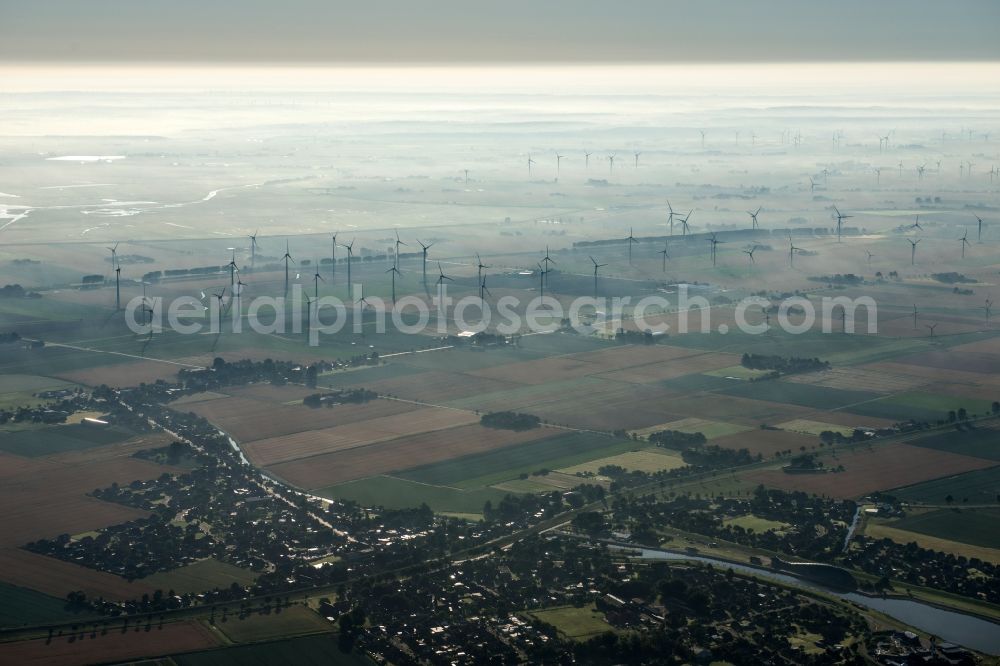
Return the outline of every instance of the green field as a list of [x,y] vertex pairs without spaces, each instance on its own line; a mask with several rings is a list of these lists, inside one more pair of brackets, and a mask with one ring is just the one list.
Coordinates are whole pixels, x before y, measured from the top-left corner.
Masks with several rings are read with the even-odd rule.
[[0,450],[22,456],[35,457],[98,447],[126,440],[135,435],[131,431],[114,426],[104,426],[90,425],[82,424],[56,425],[13,432],[0,432]]
[[582,641],[605,632],[614,631],[614,627],[605,620],[603,614],[592,604],[579,608],[571,606],[560,607],[531,611],[528,615],[553,626],[566,638]]
[[463,490],[419,483],[389,476],[377,476],[336,485],[320,490],[317,494],[335,499],[353,500],[364,506],[394,508],[414,508],[425,502],[435,512],[469,513],[480,514],[486,501],[491,501],[495,504],[509,493],[487,488]]
[[669,430],[692,434],[701,432],[708,440],[747,431],[753,428],[743,425],[693,417],[689,417],[680,420],[668,422],[633,431],[637,435],[644,438],[655,432]]
[[458,488],[474,488],[488,486],[518,477],[522,473],[530,474],[543,468],[560,469],[621,453],[637,448],[637,444],[631,440],[615,439],[600,434],[571,432],[537,441],[405,470],[395,475],[401,478],[423,483],[452,486]]
[[937,434],[907,442],[918,446],[970,456],[1000,461],[1000,430],[982,428],[971,431],[955,431]]
[[889,491],[893,495],[904,501],[934,504],[944,504],[948,495],[952,496],[958,505],[965,499],[974,504],[995,504],[1000,496],[1000,466],[992,468],[972,471],[957,475],[925,482]]
[[[329,388],[364,387],[376,381],[396,378],[425,371],[400,362],[391,362],[383,365],[340,371],[331,372],[320,376],[317,383],[318,387]],[[438,352],[428,352],[433,354]]]
[[348,654],[340,651],[336,637],[329,635],[319,635],[204,651],[171,656],[171,660],[179,666],[268,666],[272,664],[295,664],[299,666],[370,666],[374,663],[364,655],[352,653]]
[[946,418],[949,410],[956,410],[961,407],[966,408],[970,415],[974,413],[987,413],[990,408],[990,401],[970,398],[919,392],[910,392],[883,398],[862,404],[851,406],[848,411],[864,415],[898,421],[912,420],[934,422]]
[[230,615],[223,624],[217,616],[216,625],[234,643],[256,642],[331,631],[334,625],[314,611],[299,604],[295,606],[265,613],[253,613],[241,620],[238,615]]
[[159,572],[145,578],[144,582],[153,587],[166,591],[171,589],[179,594],[187,592],[195,593],[208,591],[217,588],[228,588],[234,581],[242,586],[252,583],[256,576],[253,572],[213,559],[207,559],[167,572]]
[[723,390],[742,385],[743,380],[727,379],[721,376],[716,376],[705,373],[695,373],[660,381],[660,385],[666,388],[687,393],[706,391]]
[[752,530],[758,533],[762,533],[771,530],[778,532],[788,529],[788,524],[763,518],[750,514],[742,516],[728,518],[723,521],[725,525],[735,525],[748,530]]
[[808,384],[786,382],[779,380],[766,380],[754,382],[743,382],[719,392],[729,395],[827,410],[840,408],[857,403],[876,399],[880,394],[863,391],[843,390]]
[[888,526],[930,536],[988,548],[1000,549],[1000,532],[997,528],[1000,523],[1000,508],[977,508],[969,509],[955,508],[937,510],[912,515],[887,523]]
[[5,583],[0,583],[0,627],[13,627],[59,621],[76,618],[82,618],[87,616],[75,614],[65,609],[66,601],[25,588],[19,587]]

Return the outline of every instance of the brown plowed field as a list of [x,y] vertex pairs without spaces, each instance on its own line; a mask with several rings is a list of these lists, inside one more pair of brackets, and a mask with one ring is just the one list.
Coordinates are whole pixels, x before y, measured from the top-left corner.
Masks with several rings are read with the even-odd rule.
[[301,432],[289,435],[251,442],[243,447],[249,458],[256,464],[263,466],[364,446],[416,433],[425,433],[478,422],[479,418],[470,412],[430,407],[384,417],[361,421],[335,427]]
[[804,446],[808,449],[818,445],[819,439],[816,437],[800,433],[778,430],[764,430],[756,429],[715,438],[711,442],[711,444],[726,448],[737,450],[743,448],[748,449],[751,454],[760,454],[766,459],[772,458],[775,452],[791,450],[794,455],[800,452],[800,447]]
[[779,470],[751,471],[741,476],[748,481],[786,490],[796,490],[837,498],[855,498],[880,490],[885,490],[973,470],[995,466],[997,462],[899,443],[876,447],[873,451],[859,450],[840,454],[837,459],[823,458],[824,462],[829,468],[842,464],[846,471],[837,473],[811,474],[787,474]]
[[739,356],[733,354],[719,353],[700,353],[698,354],[655,363],[641,365],[618,370],[610,371],[600,375],[604,378],[641,384],[653,383],[695,373],[700,373],[732,366],[739,364],[740,360]]
[[54,375],[59,378],[89,386],[99,386],[103,384],[113,387],[128,387],[137,386],[141,383],[151,383],[159,379],[174,381],[178,372],[183,366],[170,363],[151,361],[136,361],[101,366],[61,373]]
[[279,464],[270,467],[269,471],[297,486],[312,489],[464,456],[488,451],[549,437],[560,432],[544,427],[522,432],[485,428],[476,424],[407,436],[366,446]]
[[418,406],[398,401],[374,400],[364,404],[339,405],[334,407],[313,409],[302,405],[293,406],[269,403],[264,403],[260,400],[241,397],[231,397],[184,405],[179,411],[191,411],[203,417],[224,430],[241,443],[328,428],[363,421],[369,421],[415,410]]
[[99,630],[93,639],[89,630],[80,638],[79,632],[71,643],[67,636],[55,638],[47,645],[45,639],[0,643],[0,663],[11,664],[31,664],[39,666],[72,666],[97,663],[110,663],[211,648],[217,646],[219,642],[208,628],[195,621],[185,621],[168,623],[159,628],[155,619],[148,632],[143,623],[138,632],[132,628],[122,634],[120,621],[116,621],[104,636]]

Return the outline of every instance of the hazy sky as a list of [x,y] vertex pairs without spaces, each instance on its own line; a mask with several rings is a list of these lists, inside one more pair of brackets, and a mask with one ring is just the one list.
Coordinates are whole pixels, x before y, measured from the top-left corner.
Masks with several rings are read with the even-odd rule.
[[676,62],[882,60],[1000,60],[1000,2],[994,0],[663,0],[63,0],[0,0],[0,61],[54,62],[112,61],[319,62],[647,61]]

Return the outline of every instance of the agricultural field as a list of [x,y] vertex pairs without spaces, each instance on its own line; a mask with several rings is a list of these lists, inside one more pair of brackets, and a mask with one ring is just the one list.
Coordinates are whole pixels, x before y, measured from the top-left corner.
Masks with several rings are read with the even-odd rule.
[[37,592],[33,590],[6,583],[0,583],[0,627],[5,628],[62,621],[77,618],[86,617],[67,610],[65,600]]
[[479,453],[487,453],[552,436],[555,431],[544,427],[520,432],[486,428],[478,423],[435,431],[415,434],[337,452],[277,464],[268,468],[268,472],[300,487],[311,489],[377,475],[395,472],[403,468],[434,464]]
[[465,397],[499,392],[517,388],[520,384],[476,375],[440,370],[429,370],[414,374],[407,374],[366,384],[356,384],[385,395],[434,404],[438,404]]
[[50,401],[35,397],[36,393],[44,391],[72,388],[75,384],[58,379],[43,376],[22,374],[1,374],[0,379],[0,409],[12,409],[16,407],[46,403]]
[[13,664],[37,664],[41,666],[75,666],[81,664],[132,661],[177,652],[200,650],[216,646],[220,642],[209,628],[196,621],[180,621],[160,625],[154,622],[151,626],[140,625],[123,633],[120,626],[105,630],[88,627],[73,635],[54,638],[49,642],[43,638],[0,643],[0,663]]
[[749,514],[742,516],[727,518],[722,522],[726,525],[731,525],[740,527],[746,530],[752,530],[758,533],[769,531],[781,532],[788,529],[791,525],[782,522],[770,520]]
[[993,460],[1000,462],[1000,428],[994,421],[977,427],[973,430],[956,431],[938,433],[925,437],[914,439],[911,443],[915,445],[964,455]]
[[[361,405],[338,405],[333,407],[313,409],[299,404],[291,405],[276,401],[234,396],[224,399],[210,400],[183,406],[182,411],[189,411],[205,418],[225,431],[241,443],[327,428],[399,414],[415,410],[418,406],[402,402],[378,399]],[[289,392],[289,402],[302,399]]]
[[846,471],[809,474],[788,474],[778,470],[754,470],[742,475],[747,481],[785,490],[797,490],[828,497],[848,499],[860,497],[876,491],[910,484],[968,471],[992,467],[995,462],[901,443],[893,443],[875,447],[871,450],[855,449],[837,456],[822,458],[828,469],[842,464]]
[[257,612],[240,619],[238,615],[232,615],[223,623],[217,618],[216,625],[233,643],[257,642],[317,633],[329,633],[333,628],[332,623],[321,617],[315,611],[302,606],[297,605],[264,613]]
[[572,640],[583,641],[605,632],[615,630],[604,618],[603,614],[592,604],[580,608],[569,606],[530,611],[526,615],[551,625],[557,629],[561,635]]
[[929,384],[930,379],[899,373],[890,373],[861,366],[834,368],[825,371],[784,376],[784,381],[797,384],[807,384],[842,390],[892,394],[913,390]]
[[659,424],[631,432],[642,438],[647,438],[651,433],[667,430],[677,431],[691,434],[700,432],[709,440],[750,430],[750,426],[700,418],[691,417]]
[[988,413],[992,404],[989,400],[921,392],[910,392],[877,399],[861,404],[850,405],[847,409],[853,413],[897,421],[905,421],[911,419],[933,423],[946,418],[949,411],[964,407],[970,415]]
[[631,450],[639,446],[634,442],[591,433],[568,433],[498,451],[457,458],[436,464],[405,470],[396,475],[402,478],[422,483],[463,488],[473,488],[486,486],[516,478],[519,474],[528,474],[543,469],[561,469]]
[[957,541],[936,537],[921,533],[897,528],[888,523],[876,520],[869,520],[863,528],[863,533],[873,538],[886,538],[901,544],[915,543],[922,548],[948,553],[968,558],[977,558],[986,562],[1000,564],[1000,550],[978,546]]
[[721,447],[737,450],[745,448],[753,455],[759,454],[765,458],[770,458],[777,452],[789,451],[796,453],[803,447],[810,449],[818,445],[818,437],[808,435],[798,432],[757,428],[716,438],[710,443]]
[[[412,433],[425,433],[473,424],[479,422],[479,417],[469,412],[435,407],[426,407],[398,414],[349,423],[332,427],[302,431],[293,434],[265,439],[259,439],[243,445],[244,452],[256,464],[266,467],[279,463],[335,452],[400,438]],[[333,412],[337,410],[321,408],[313,411]]]
[[386,508],[413,508],[425,502],[434,512],[462,513],[481,515],[485,501],[491,501],[496,505],[507,493],[490,488],[479,488],[467,490],[424,484],[390,476],[378,476],[370,478],[353,481],[317,490],[317,494],[334,499],[352,500],[364,506],[382,506]]
[[172,363],[164,361],[141,361],[116,362],[106,365],[96,365],[82,369],[59,372],[57,376],[67,381],[93,387],[104,385],[115,387],[123,387],[136,386],[141,383],[150,383],[160,379],[171,381],[175,379],[178,371],[183,367],[194,367],[183,364]]
[[156,573],[143,579],[144,584],[166,591],[171,589],[180,594],[187,592],[195,593],[218,588],[228,588],[233,582],[243,586],[253,583],[256,576],[253,572],[213,559],[207,559],[169,571]]
[[1000,530],[996,530],[1000,522],[1000,508],[961,508],[957,507],[923,512],[912,511],[906,517],[887,523],[890,527],[944,539],[1000,550]]
[[0,451],[22,456],[37,457],[89,449],[125,441],[135,435],[131,431],[115,426],[106,426],[84,423],[52,425],[10,432],[0,432]]
[[868,391],[837,389],[815,384],[794,383],[779,379],[745,383],[721,390],[724,394],[818,409],[831,410],[879,398],[878,393]]
[[853,427],[818,421],[807,419],[795,419],[782,423],[777,424],[774,426],[784,431],[812,435],[818,437],[822,432],[827,431],[836,432],[846,437],[851,435],[855,431]]
[[328,636],[308,636],[303,637],[185,654],[173,654],[169,659],[178,666],[266,666],[273,664],[293,663],[303,666],[372,666],[373,662],[365,656],[356,653],[346,654],[340,649],[336,638]]
[[943,475],[939,478],[921,483],[897,487],[891,490],[891,494],[903,501],[936,505],[945,505],[947,496],[952,496],[956,502],[964,504],[967,499],[970,504],[995,504],[1000,496],[1000,466],[958,474]]
[[558,471],[568,475],[587,474],[598,474],[601,467],[608,466],[618,466],[630,471],[640,471],[652,474],[659,471],[667,471],[685,466],[685,463],[679,454],[653,448],[619,454],[560,469]]

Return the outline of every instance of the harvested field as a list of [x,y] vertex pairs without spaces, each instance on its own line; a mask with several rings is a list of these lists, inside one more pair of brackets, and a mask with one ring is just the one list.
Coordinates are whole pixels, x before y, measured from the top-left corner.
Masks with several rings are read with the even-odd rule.
[[282,436],[390,416],[416,410],[418,406],[398,401],[374,400],[364,404],[338,405],[334,407],[313,409],[302,405],[294,406],[266,403],[256,399],[240,397],[207,401],[185,406],[182,411],[191,411],[205,418],[228,433],[238,441],[245,442]]
[[844,426],[853,429],[857,427],[866,427],[876,429],[889,427],[896,423],[892,420],[865,415],[863,416],[844,411],[828,411],[826,412],[813,412],[812,417],[822,421],[840,426]]
[[899,443],[895,443],[877,447],[871,451],[857,449],[834,458],[823,458],[828,468],[843,464],[845,472],[814,474],[787,474],[779,470],[750,471],[741,476],[750,482],[787,490],[800,490],[809,493],[843,499],[859,497],[880,490],[884,490],[972,470],[982,469],[995,465],[995,462],[972,457],[940,452],[935,450]]
[[987,413],[991,403],[987,400],[924,392],[911,392],[886,397],[861,404],[850,405],[847,409],[858,414],[870,415],[895,421],[915,420],[933,422],[946,418],[948,411],[965,407],[971,413]]
[[957,352],[979,353],[989,354],[1000,357],[1000,335],[952,347],[950,351]]
[[209,391],[204,391],[187,395],[172,401],[167,405],[174,408],[185,405],[211,400],[227,398],[229,396],[225,394]]
[[860,367],[850,367],[846,368],[834,368],[826,371],[785,376],[784,381],[799,384],[810,384],[834,389],[883,393],[896,393],[914,389],[930,383],[928,379],[900,373],[892,373]]
[[818,444],[818,438],[797,432],[792,432],[784,430],[768,430],[757,428],[735,434],[723,436],[713,440],[711,444],[735,450],[747,448],[752,455],[760,454],[766,459],[772,457],[775,452],[791,450],[794,454],[804,446],[808,449]]
[[268,383],[257,383],[244,386],[229,388],[225,390],[230,396],[259,400],[270,403],[284,404],[299,401],[307,396],[321,391],[321,389],[311,389],[303,386],[287,385],[276,385]]
[[140,579],[130,583],[121,577],[13,547],[0,548],[0,581],[32,589],[64,600],[68,592],[76,590],[84,591],[90,597],[102,596],[107,599],[124,600],[140,597],[145,593],[151,594],[156,590]]
[[377,382],[421,373],[425,371],[400,362],[395,362],[379,366],[354,368],[346,370],[338,370],[320,375],[318,385],[322,387],[333,388],[360,387],[369,388]]
[[559,395],[561,399],[545,404],[528,405],[524,409],[553,423],[566,425],[577,428],[604,431],[632,428],[643,428],[681,417],[684,413],[673,408],[678,394],[669,390],[652,387],[613,382],[609,382],[604,390],[574,395]]
[[896,528],[940,538],[992,549],[1000,549],[1000,532],[995,528],[1000,521],[1000,509],[995,507],[970,509],[957,507],[923,512],[913,512],[903,518],[891,521],[889,525]]
[[55,375],[65,380],[89,386],[99,386],[103,384],[113,387],[128,387],[137,386],[141,383],[151,383],[159,379],[171,381],[176,380],[177,372],[183,367],[174,363],[152,361],[136,361],[94,366],[89,368],[58,373]]
[[961,352],[953,350],[946,351],[929,351],[893,359],[898,363],[960,371],[993,375],[1000,374],[1000,355],[980,352]]
[[[631,451],[616,455],[598,459],[585,463],[557,470],[568,475],[575,475],[579,473],[587,473],[598,474],[601,467],[608,466],[618,466],[630,471],[637,470],[652,474],[658,471],[675,469],[686,465],[680,455],[668,452],[663,452],[653,449],[648,449],[637,451]],[[578,484],[581,479],[577,478]]]
[[495,505],[508,494],[491,488],[479,488],[464,490],[419,483],[390,476],[377,476],[371,478],[353,481],[316,491],[326,497],[353,500],[364,506],[373,507],[382,506],[388,508],[415,508],[424,503],[437,512],[481,513],[486,501],[491,501]]
[[74,635],[72,639],[65,637],[54,638],[48,645],[45,639],[0,643],[0,662],[10,664],[35,664],[39,666],[67,666],[137,660],[146,657],[155,657],[165,654],[205,649],[216,646],[219,642],[208,628],[196,621],[170,622],[160,628],[155,621],[147,632],[143,623],[138,631],[131,629],[122,634],[120,621],[115,621],[105,636],[99,631],[94,635],[88,630]]
[[959,370],[951,370],[943,368],[928,367],[900,362],[884,362],[866,365],[865,368],[888,373],[904,375],[926,379],[928,384],[939,382],[949,382],[974,386],[995,386],[1000,385],[1000,377],[974,372]]
[[[431,407],[408,411],[404,413],[363,420],[333,427],[305,431],[283,436],[257,440],[243,446],[248,457],[261,467],[302,458],[335,452],[397,438],[414,433],[424,433],[479,422],[479,417],[469,412],[442,408]],[[337,409],[310,410],[303,408],[307,411],[331,412]]]
[[545,427],[521,432],[485,428],[476,423],[432,432],[416,434],[343,451],[282,463],[269,467],[270,472],[298,487],[312,489],[408,468],[431,464],[462,456],[485,452],[552,436],[554,431]]
[[701,350],[658,344],[656,345],[625,345],[603,350],[573,354],[569,357],[589,363],[595,367],[597,372],[607,372],[642,365],[664,362],[686,357],[706,355]]
[[439,403],[458,398],[486,394],[518,388],[520,384],[470,374],[442,371],[429,371],[418,374],[413,374],[379,381],[366,386],[370,390],[406,399],[430,403]]
[[887,538],[901,544],[915,543],[922,548],[948,553],[969,558],[978,558],[984,561],[1000,564],[1000,549],[988,548],[946,539],[894,527],[891,523],[869,522],[864,530],[864,534],[876,538]]
[[690,374],[694,374],[729,367],[739,363],[739,357],[735,354],[702,352],[697,354],[657,363],[650,363],[624,369],[606,372],[601,375],[603,378],[640,384],[650,384]]
[[[553,471],[543,475],[533,475],[526,479],[516,479],[496,484],[490,487],[500,490],[513,493],[528,493],[545,492],[555,490],[569,490],[579,485],[583,481],[580,477],[559,471]],[[590,479],[586,482],[600,485],[606,485],[597,479]]]
[[854,428],[850,426],[839,425],[831,423],[806,419],[796,419],[778,424],[774,427],[776,427],[788,432],[814,436],[809,440],[815,443],[815,438],[825,431],[829,431],[838,433],[846,437],[853,433]]
[[599,371],[598,366],[573,356],[562,356],[499,366],[468,373],[475,376],[511,383],[535,385],[550,382],[570,380],[594,374]]
[[708,396],[687,396],[671,400],[668,404],[671,412],[688,416],[693,416],[711,420],[725,413],[727,422],[746,424],[756,428],[762,423],[774,423],[812,414],[816,411],[793,405],[722,394],[715,394]]

